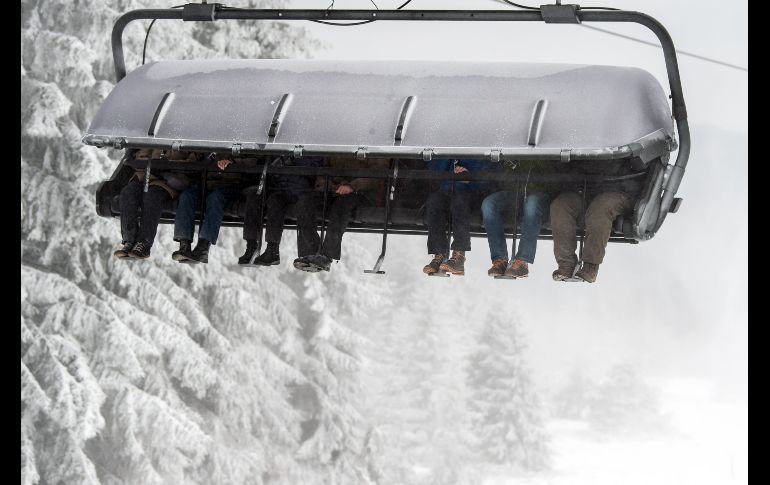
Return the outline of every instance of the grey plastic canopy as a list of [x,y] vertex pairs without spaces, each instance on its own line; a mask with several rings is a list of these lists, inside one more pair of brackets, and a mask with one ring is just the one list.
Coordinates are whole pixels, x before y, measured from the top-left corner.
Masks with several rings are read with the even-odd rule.
[[430,159],[448,157],[506,159],[616,159],[633,155],[646,162],[674,150],[672,115],[663,88],[651,74],[639,68],[608,66],[555,64],[272,60],[179,60],[156,62],[139,67],[122,79],[102,104],[83,139],[86,144],[100,146],[178,148],[193,150],[227,150],[235,153],[298,154],[315,155],[342,154]]

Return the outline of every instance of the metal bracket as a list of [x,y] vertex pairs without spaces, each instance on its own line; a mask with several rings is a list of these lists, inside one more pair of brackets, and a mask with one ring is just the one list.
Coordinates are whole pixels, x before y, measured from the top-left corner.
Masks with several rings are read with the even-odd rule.
[[172,147],[171,145],[172,150],[177,151],[181,151],[182,143],[182,142],[178,140],[173,142],[172,143]]
[[433,149],[424,149],[422,152],[422,157],[424,161],[431,161],[433,157]]
[[125,148],[126,144],[126,142],[125,138],[115,138],[113,141],[113,148],[117,149],[121,149]]
[[490,160],[494,162],[500,162],[502,150],[500,149],[492,149],[490,152]]
[[233,144],[231,147],[231,154],[234,156],[239,156],[241,153],[242,145],[240,144]]
[[540,9],[543,20],[546,23],[579,24],[581,23],[577,13],[579,9],[579,5],[571,4],[564,5],[559,4],[555,5],[541,5]]
[[366,159],[367,147],[359,147],[356,151],[356,159],[361,160],[362,160]]
[[214,21],[215,19],[216,10],[222,5],[217,3],[208,4],[204,2],[200,4],[192,4],[192,3],[184,5],[182,12],[182,21]]
[[297,145],[299,146],[295,146],[293,150],[293,158],[301,158],[303,153],[304,147],[301,145]]
[[562,149],[560,153],[560,162],[563,163],[569,163],[571,158],[571,149]]

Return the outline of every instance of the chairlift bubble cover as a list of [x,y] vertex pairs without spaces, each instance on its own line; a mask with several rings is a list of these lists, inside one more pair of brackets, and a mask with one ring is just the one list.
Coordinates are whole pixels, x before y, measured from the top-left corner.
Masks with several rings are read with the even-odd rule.
[[[673,151],[673,123],[667,97],[657,79],[640,68],[590,65],[394,61],[259,60],[182,60],[154,62],[135,69],[116,85],[96,114],[82,141],[94,146],[114,146],[230,150],[236,144],[242,153],[291,153],[300,145],[306,154],[352,154],[363,149],[367,156],[420,157],[430,149],[435,157],[489,158],[495,152],[503,157],[557,159],[566,152],[574,159],[615,159],[636,155],[645,162]],[[399,121],[404,125],[400,142],[395,139]],[[535,107],[541,99],[542,112],[536,115]]]

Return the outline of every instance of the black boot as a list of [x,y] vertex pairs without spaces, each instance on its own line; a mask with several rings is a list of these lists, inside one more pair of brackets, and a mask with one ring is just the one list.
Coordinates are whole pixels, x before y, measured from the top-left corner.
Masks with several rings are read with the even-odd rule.
[[191,262],[196,263],[202,263],[206,264],[208,261],[208,252],[210,247],[210,243],[208,240],[199,238],[198,242],[196,246],[192,251],[191,256]]
[[266,248],[264,252],[258,257],[254,260],[254,264],[257,265],[269,266],[270,265],[278,265],[280,262],[279,245],[274,243],[268,243]]
[[172,253],[172,259],[179,262],[192,259],[191,241],[187,240],[179,240],[179,249]]
[[144,241],[138,241],[128,253],[129,257],[137,259],[146,259],[150,257],[151,251],[151,244]]
[[249,265],[253,263],[252,259],[253,260],[258,248],[258,241],[250,239],[251,240],[247,240],[247,245],[245,253],[238,259],[238,265]]

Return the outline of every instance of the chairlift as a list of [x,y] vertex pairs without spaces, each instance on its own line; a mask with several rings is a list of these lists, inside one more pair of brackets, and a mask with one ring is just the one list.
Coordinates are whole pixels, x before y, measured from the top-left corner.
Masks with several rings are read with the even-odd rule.
[[[491,176],[483,173],[448,174],[425,170],[426,160],[450,158],[485,159],[512,165],[521,160],[546,160],[567,168],[572,162],[589,163],[600,169],[593,175],[550,174],[529,176],[530,181],[596,183],[614,179],[601,173],[602,164],[623,163],[632,167],[642,188],[632,214],[617,218],[609,242],[637,243],[654,237],[669,213],[678,211],[683,199],[675,197],[689,157],[690,137],[675,50],[669,34],[659,22],[643,13],[617,10],[587,10],[557,3],[534,10],[477,11],[465,10],[323,10],[230,8],[219,4],[188,4],[179,9],[146,9],[130,11],[117,19],[111,35],[117,83],[96,114],[82,140],[87,145],[127,150],[115,171],[97,190],[97,213],[104,217],[120,217],[117,196],[137,168],[190,170],[200,173],[203,181],[216,168],[214,159],[188,163],[132,159],[134,148],[181,150],[265,158],[263,166],[231,169],[254,174],[262,191],[267,173],[307,175],[373,177],[383,180],[383,199],[378,207],[359,207],[347,231],[383,234],[382,251],[371,273],[380,273],[388,234],[428,234],[419,205],[425,201],[425,183],[441,179],[484,180]],[[123,31],[130,22],[143,19],[172,19],[203,22],[223,20],[426,21],[540,21],[549,24],[578,24],[582,22],[638,22],[653,31],[661,42],[668,75],[671,107],[663,88],[651,74],[639,68],[592,65],[457,62],[274,60],[173,60],[152,62],[126,73],[122,42]],[[333,156],[392,159],[388,170],[317,168],[270,165],[274,157]],[[223,220],[225,226],[243,226],[243,211],[236,203]],[[493,177],[525,183],[525,175],[513,170]],[[471,236],[486,237],[479,213],[471,226]],[[516,217],[506,230],[514,245],[519,232]],[[174,206],[169,206],[160,222],[174,223]],[[552,239],[547,223],[538,238]],[[670,153],[679,148],[675,163],[669,163]],[[291,212],[284,227],[294,228]]]

